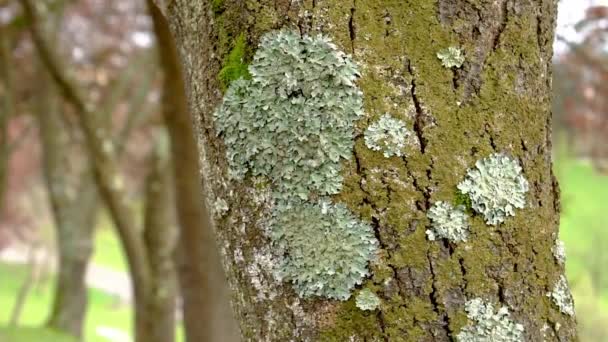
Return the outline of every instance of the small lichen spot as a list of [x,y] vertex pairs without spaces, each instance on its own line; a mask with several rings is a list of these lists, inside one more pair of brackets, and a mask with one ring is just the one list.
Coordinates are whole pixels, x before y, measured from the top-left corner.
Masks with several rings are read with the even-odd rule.
[[562,265],[565,263],[566,257],[566,253],[565,246],[564,242],[558,239],[557,239],[552,249],[553,254],[558,264]]
[[464,56],[461,49],[454,47],[449,47],[437,53],[437,57],[441,60],[443,66],[447,68],[457,67],[458,68],[462,66],[465,60]]
[[492,304],[485,302],[480,298],[476,298],[465,303],[465,309],[468,319],[472,321],[461,330],[456,337],[458,342],[522,342],[524,329],[523,325],[513,322],[510,318],[509,310],[505,307],[501,307],[496,313]]
[[427,230],[426,233],[429,240],[433,241],[439,238],[445,238],[454,242],[462,242],[467,240],[469,232],[468,216],[466,215],[464,206],[458,206],[455,208],[450,204],[442,201],[438,201],[432,206],[427,215],[431,222],[431,229]]
[[572,296],[569,289],[566,277],[562,275],[555,285],[552,292],[551,291],[550,296],[562,313],[572,316],[575,314],[573,297]]
[[526,194],[529,188],[528,182],[522,174],[522,169],[518,162],[501,153],[495,153],[488,157],[477,161],[475,168],[469,170],[464,181],[458,184],[458,189],[464,194],[468,195],[471,200],[472,208],[477,212],[483,215],[487,224],[494,225],[504,222],[507,216],[515,216],[514,208],[524,208],[526,201]]
[[374,293],[368,289],[364,289],[359,292],[356,298],[356,306],[360,309],[366,311],[372,311],[378,308],[381,302],[380,298]]
[[227,211],[228,213],[229,208],[228,203],[222,198],[217,198],[214,204],[214,214],[219,217],[220,217],[224,216]]
[[370,125],[365,132],[365,142],[367,147],[375,151],[382,151],[385,158],[388,158],[394,156],[404,157],[407,138],[411,135],[404,122],[393,117],[389,114],[384,114],[380,119]]

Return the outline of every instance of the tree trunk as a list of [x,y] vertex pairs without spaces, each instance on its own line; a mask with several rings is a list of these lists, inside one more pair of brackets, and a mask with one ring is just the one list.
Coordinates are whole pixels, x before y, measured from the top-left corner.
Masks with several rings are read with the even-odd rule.
[[3,89],[1,94],[2,110],[0,113],[0,216],[4,207],[4,197],[7,190],[9,161],[9,134],[8,130],[9,116],[13,114],[14,108],[14,100],[13,96],[14,88],[13,77],[11,67],[12,54],[10,41],[12,36],[7,28],[0,26],[0,81]]
[[159,144],[159,148],[152,152],[148,165],[150,170],[146,180],[146,201],[144,230],[143,235],[146,248],[150,277],[146,297],[136,301],[139,308],[136,316],[137,333],[136,331],[137,341],[148,342],[171,342],[175,340],[176,283],[173,256],[176,239],[176,231],[172,226],[171,187],[171,180],[168,165],[168,144],[165,140]]
[[238,328],[234,319],[229,300],[229,291],[217,248],[208,210],[204,205],[200,190],[201,182],[199,178],[198,161],[195,138],[190,116],[181,68],[176,49],[166,21],[157,7],[148,1],[157,39],[161,66],[164,72],[163,93],[163,113],[170,138],[175,195],[178,222],[180,227],[179,242],[176,252],[176,263],[182,298],[183,316],[187,341],[238,341]]
[[[216,208],[213,220],[223,254],[224,265],[234,292],[233,301],[243,338],[250,341],[377,341],[435,341],[466,340],[477,311],[472,307],[478,299],[508,310],[511,323],[523,326],[523,341],[576,341],[574,317],[563,313],[552,298],[565,269],[552,255],[559,223],[559,190],[551,169],[551,62],[556,3],[551,0],[456,1],[452,0],[356,1],[321,0],[303,1],[201,1],[173,0],[165,10],[184,65],[190,108],[195,122],[206,200]],[[267,220],[274,212],[273,199],[264,192],[265,184],[272,183],[272,192],[284,184],[245,177],[245,181],[229,180],[225,133],[217,128],[213,113],[222,101],[227,66],[233,72],[252,58],[264,33],[284,27],[311,36],[321,32],[332,39],[340,50],[351,53],[362,74],[357,84],[363,93],[365,114],[355,125],[353,156],[341,163],[341,193],[331,197],[333,203],[343,203],[356,218],[371,226],[378,242],[377,258],[368,265],[371,274],[363,281],[362,288],[373,291],[380,304],[371,308],[358,302],[360,287],[351,288],[349,301],[298,295],[289,282],[281,282],[273,270],[285,255],[276,255],[272,232],[268,234]],[[457,188],[479,161],[495,153],[504,153],[520,164],[529,185],[524,207],[498,225],[484,223],[495,219],[469,211],[470,234],[465,242],[455,243],[444,238],[431,241],[425,232],[432,227],[428,211],[439,201],[469,205]],[[407,154],[400,158],[372,150],[363,133],[386,112],[400,118],[411,132],[407,145]],[[464,52],[464,65],[454,50],[451,61],[439,52],[453,46]],[[304,88],[287,96],[303,96]],[[229,142],[235,145],[245,135]]]
[[58,272],[53,305],[48,324],[52,327],[81,339],[84,320],[86,316],[88,297],[85,277],[87,268],[93,250],[93,235],[98,203],[98,198],[91,170],[85,165],[83,171],[77,172],[70,167],[71,153],[67,152],[73,149],[59,109],[60,99],[53,90],[53,85],[48,77],[43,76],[37,112],[43,152],[44,177],[46,181],[50,202],[55,223],[58,260]]

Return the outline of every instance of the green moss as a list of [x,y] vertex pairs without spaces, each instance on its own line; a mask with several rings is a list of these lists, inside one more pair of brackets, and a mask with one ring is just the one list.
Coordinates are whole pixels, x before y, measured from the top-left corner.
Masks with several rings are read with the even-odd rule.
[[225,7],[224,9],[225,0],[213,0],[212,3],[212,9],[213,13],[217,15],[221,14],[224,11]]
[[360,309],[356,306],[355,299],[351,298],[350,300],[341,304],[338,309],[339,313],[332,327],[320,332],[319,341],[326,342],[341,342],[350,340],[350,337],[354,335],[364,340],[369,341],[382,340],[382,332],[377,325],[376,320],[376,313],[372,311],[365,311]]
[[251,77],[248,70],[248,66],[245,62],[246,46],[246,37],[244,33],[242,33],[234,40],[234,46],[226,58],[222,68],[219,73],[220,83],[224,91],[229,87],[230,83],[241,78],[250,79]]
[[464,194],[460,191],[456,189],[454,193],[454,202],[455,206],[462,206],[466,209],[465,213],[471,214],[472,212],[472,202],[469,196],[468,196]]

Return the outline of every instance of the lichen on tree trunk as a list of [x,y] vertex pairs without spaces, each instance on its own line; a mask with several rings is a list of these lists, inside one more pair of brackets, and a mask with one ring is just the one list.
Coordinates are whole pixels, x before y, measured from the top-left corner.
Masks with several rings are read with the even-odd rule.
[[[323,341],[450,341],[467,325],[466,302],[477,297],[507,308],[513,321],[523,325],[525,341],[576,341],[575,318],[562,314],[549,295],[565,270],[552,254],[559,224],[559,190],[551,169],[551,115],[550,111],[552,42],[556,8],[554,0],[457,1],[453,0],[355,1],[322,0],[302,1],[198,1],[174,0],[166,11],[181,54],[189,90],[189,99],[197,130],[201,169],[205,177],[207,202],[227,204],[227,210],[217,210],[214,222],[233,292],[233,301],[244,339],[254,341],[318,340]],[[356,307],[354,295],[347,301],[299,298],[288,283],[277,282],[272,271],[275,262],[263,222],[269,214],[270,197],[249,179],[242,182],[228,181],[224,142],[217,137],[212,114],[224,96],[218,75],[238,37],[245,34],[247,44],[242,57],[245,62],[251,59],[262,34],[285,26],[306,34],[324,33],[359,64],[362,75],[358,83],[364,95],[365,117],[357,122],[353,157],[342,165],[344,181],[340,194],[332,197],[373,227],[380,244],[379,258],[370,264],[371,276],[361,285],[379,295],[382,303],[377,311],[363,311]],[[519,162],[530,185],[524,208],[498,226],[488,226],[480,215],[473,215],[468,242],[429,241],[425,233],[430,224],[426,214],[435,201],[461,202],[457,187],[475,162],[494,153],[506,153]],[[404,121],[415,137],[406,156],[388,158],[366,146],[363,136],[365,129],[385,112]],[[450,46],[463,50],[466,62],[459,68],[444,68],[436,54]]]

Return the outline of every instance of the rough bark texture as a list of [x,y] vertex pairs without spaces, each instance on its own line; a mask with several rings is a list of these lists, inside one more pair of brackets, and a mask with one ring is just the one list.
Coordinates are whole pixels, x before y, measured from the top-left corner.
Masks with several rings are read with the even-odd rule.
[[[214,222],[234,295],[233,299],[244,340],[258,341],[318,340],[323,341],[450,341],[468,321],[463,308],[465,301],[479,296],[508,307],[513,320],[524,325],[526,341],[576,341],[574,318],[563,315],[547,295],[564,271],[550,252],[558,231],[559,191],[551,169],[551,57],[556,4],[553,0],[454,1],[448,0],[361,1],[315,0],[310,1],[242,0],[194,1],[174,0],[166,10],[184,65],[191,109],[197,129],[200,161],[205,180],[207,202],[226,200],[230,209],[223,215],[215,215]],[[288,284],[278,283],[272,275],[273,258],[260,220],[268,214],[268,199],[250,182],[228,182],[223,142],[217,138],[211,115],[223,96],[217,75],[238,34],[245,33],[248,42],[245,59],[250,59],[262,33],[289,25],[303,33],[321,31],[332,37],[341,49],[352,54],[364,73],[359,83],[365,98],[365,109],[369,114],[398,109],[416,133],[418,151],[404,158],[387,158],[366,148],[361,133],[356,136],[353,159],[343,165],[344,188],[335,199],[373,225],[381,245],[381,260],[372,265],[372,276],[363,284],[374,289],[384,302],[381,310],[370,313],[357,309],[352,298],[347,302],[299,299]],[[430,243],[424,234],[429,225],[426,213],[432,203],[439,200],[455,201],[456,187],[476,161],[494,152],[506,152],[518,159],[531,186],[526,207],[499,227],[487,227],[478,215],[471,220],[474,237],[467,244]],[[449,46],[462,47],[468,59],[461,69],[444,69],[435,54]],[[358,122],[358,133],[370,124],[366,117]]]
[[228,289],[217,248],[208,210],[204,204],[200,189],[201,183],[199,176],[196,142],[189,112],[180,62],[167,22],[158,8],[148,1],[158,43],[160,62],[164,73],[163,94],[163,114],[170,138],[177,216],[180,229],[179,242],[176,251],[177,272],[182,296],[183,314],[187,341],[238,341],[238,329],[230,306]]
[[48,325],[76,337],[81,338],[87,307],[87,289],[85,281],[86,270],[92,251],[94,225],[98,204],[98,198],[91,170],[87,166],[82,172],[70,167],[70,150],[71,143],[59,109],[59,101],[48,76],[43,77],[37,115],[43,151],[43,171],[55,223],[59,267],[52,310]]

